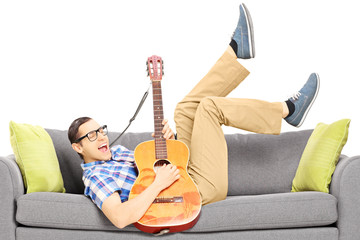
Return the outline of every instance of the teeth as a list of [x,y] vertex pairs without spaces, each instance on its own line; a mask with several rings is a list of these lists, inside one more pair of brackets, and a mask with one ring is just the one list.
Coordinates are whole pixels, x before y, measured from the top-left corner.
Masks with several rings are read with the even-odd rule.
[[107,144],[105,143],[101,145],[97,148],[105,147],[103,146],[107,146]]

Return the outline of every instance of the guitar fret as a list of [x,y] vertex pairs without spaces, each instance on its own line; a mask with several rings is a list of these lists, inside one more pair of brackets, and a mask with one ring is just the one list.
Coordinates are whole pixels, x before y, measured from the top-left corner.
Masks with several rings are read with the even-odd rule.
[[154,81],[152,82],[153,94],[153,106],[154,118],[155,140],[155,148],[156,158],[167,158],[167,148],[166,141],[163,137],[163,135],[162,131],[164,126],[162,124],[163,118],[164,120],[163,113],[163,106],[162,99],[161,82],[159,81]]

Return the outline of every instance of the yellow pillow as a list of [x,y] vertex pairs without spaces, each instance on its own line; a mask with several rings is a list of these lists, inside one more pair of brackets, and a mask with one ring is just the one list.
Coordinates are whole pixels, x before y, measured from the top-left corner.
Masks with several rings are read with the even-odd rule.
[[51,137],[49,135],[41,126],[34,126],[27,124],[18,124],[12,121],[9,123],[10,131],[10,139],[12,148],[16,158],[16,161],[21,171],[23,177],[25,188],[27,189],[27,193],[36,192],[65,192],[65,189],[63,185],[63,179],[60,170],[58,161]]
[[347,142],[349,125],[351,120],[349,119],[343,119],[328,125],[323,123],[319,123],[314,130],[309,139],[303,153],[294,179],[292,185],[292,192],[307,191],[317,191],[329,193],[329,185],[341,152],[346,142]]

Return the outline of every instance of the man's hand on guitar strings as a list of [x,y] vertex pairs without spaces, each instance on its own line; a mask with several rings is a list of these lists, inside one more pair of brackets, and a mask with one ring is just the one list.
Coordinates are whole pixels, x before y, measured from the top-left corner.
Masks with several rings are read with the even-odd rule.
[[[162,122],[162,123],[164,126],[162,131],[163,135],[163,137],[167,140],[171,139],[175,139],[174,133],[170,127],[168,123],[168,120],[166,119],[165,118]],[[156,136],[154,135],[156,134],[152,133],[152,137]]]
[[179,171],[175,165],[169,164],[168,165],[164,164],[162,167],[158,168],[156,172],[156,176],[154,182],[154,184],[160,188],[162,190],[168,187],[181,177],[180,176]]

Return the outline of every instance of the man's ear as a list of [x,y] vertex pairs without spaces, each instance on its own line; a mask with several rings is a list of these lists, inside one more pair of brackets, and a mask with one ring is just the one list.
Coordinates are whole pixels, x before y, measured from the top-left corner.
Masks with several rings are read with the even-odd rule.
[[72,147],[77,153],[82,154],[83,150],[82,146],[78,143],[74,143],[73,142]]

